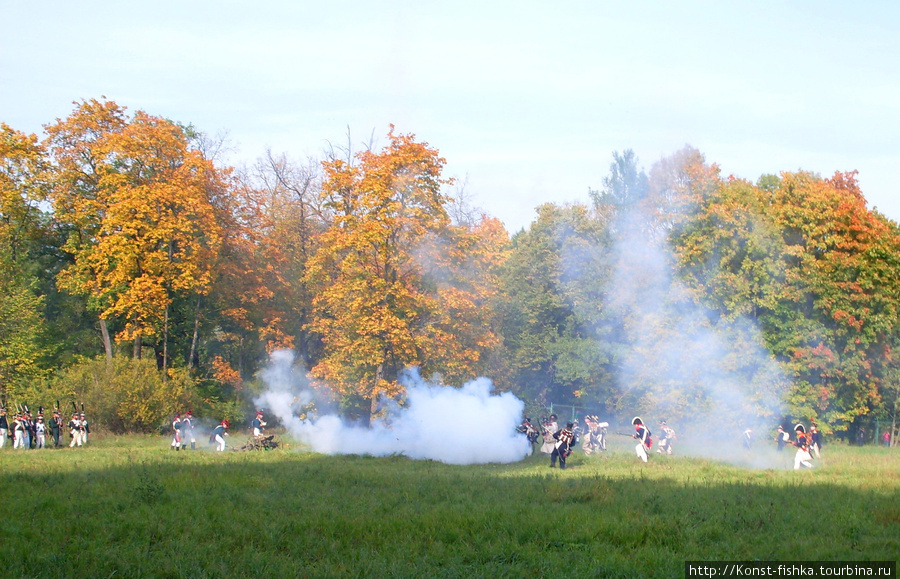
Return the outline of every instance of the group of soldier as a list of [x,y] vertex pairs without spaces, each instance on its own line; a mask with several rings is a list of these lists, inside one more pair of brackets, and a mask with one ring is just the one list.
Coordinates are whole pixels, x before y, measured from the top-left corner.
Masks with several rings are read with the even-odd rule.
[[[576,420],[566,423],[565,427],[560,428],[557,415],[552,414],[548,417],[542,417],[539,427],[534,426],[530,418],[526,417],[516,430],[525,435],[532,446],[541,438],[540,452],[550,455],[551,467],[555,467],[558,461],[560,468],[566,468],[566,460],[580,440],[584,440],[581,447],[586,455],[606,450],[606,438],[608,434],[609,423],[600,421],[596,415],[586,415],[584,428]],[[822,437],[816,425],[812,425],[809,432],[801,422],[794,427],[795,437],[792,441],[790,434],[780,425],[776,437],[778,453],[787,445],[795,446],[797,450],[794,460],[794,469],[812,468],[813,453],[818,459],[821,455]],[[634,417],[631,422],[634,428],[634,433],[615,433],[636,439],[635,453],[642,462],[647,462],[652,452],[654,442],[651,431],[640,417]],[[660,434],[655,453],[671,455],[676,437],[674,430],[664,421],[659,421]],[[752,450],[753,430],[748,427],[743,433],[743,446],[748,450]]]
[[64,430],[68,429],[70,438],[69,447],[81,447],[87,443],[90,430],[90,425],[84,412],[74,412],[67,425],[64,423],[60,410],[54,409],[50,418],[45,421],[43,407],[39,408],[38,414],[34,416],[27,406],[17,407],[15,414],[9,414],[6,408],[0,408],[0,449],[5,446],[8,438],[12,440],[12,449],[43,449],[51,446],[57,448],[64,445],[60,438]]
[[[196,439],[193,413],[189,410],[183,416],[179,413],[175,414],[172,422],[173,432],[173,438],[171,445],[172,450],[181,451],[189,441],[191,450],[196,449]],[[210,432],[209,443],[216,445],[216,451],[221,452],[225,450],[226,446],[225,437],[229,436],[227,430],[230,425],[228,420],[224,419]],[[254,438],[262,436],[262,431],[267,424],[263,419],[263,410],[258,410],[251,426]]]

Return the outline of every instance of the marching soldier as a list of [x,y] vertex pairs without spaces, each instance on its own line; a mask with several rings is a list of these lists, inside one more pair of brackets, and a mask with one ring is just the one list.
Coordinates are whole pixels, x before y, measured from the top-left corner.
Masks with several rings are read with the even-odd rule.
[[254,438],[255,437],[261,437],[263,428],[268,424],[263,420],[263,411],[258,409],[256,416],[251,425]]
[[82,446],[81,429],[81,422],[78,413],[74,412],[68,424],[71,440],[69,447],[72,448],[76,446],[80,447]]
[[811,460],[811,456],[809,452],[809,442],[804,425],[799,422],[794,429],[797,435],[797,441],[793,444],[798,448],[794,462],[794,469],[798,471],[801,467],[808,468],[812,468]]
[[82,444],[86,444],[88,440],[88,434],[90,433],[89,424],[83,411],[80,415],[80,429],[82,440]]
[[60,446],[60,435],[62,427],[62,420],[58,409],[54,409],[49,425],[50,430],[54,443],[55,448]]
[[5,445],[9,430],[8,418],[7,417],[7,412],[5,408],[0,408],[0,449],[2,449]]
[[22,449],[26,448],[25,444],[26,436],[26,423],[24,413],[18,412],[14,420],[14,440],[13,449],[23,448]]
[[41,449],[45,448],[46,444],[46,424],[45,426],[43,415],[39,413],[37,420],[35,424],[36,442],[36,448]]
[[590,415],[585,417],[585,421],[588,427],[588,430],[584,437],[583,447],[585,455],[589,455],[597,451],[606,451],[606,443],[605,439],[607,431],[608,422],[600,422],[596,415]]
[[637,456],[644,462],[648,462],[648,455],[652,448],[652,443],[651,432],[645,427],[641,418],[636,416],[632,421],[632,423],[635,427],[635,432],[632,436],[639,441],[635,448]]
[[551,468],[555,467],[557,458],[559,459],[560,469],[566,469],[566,459],[571,453],[573,447],[577,444],[578,440],[574,430],[574,423],[568,422],[565,428],[559,430],[552,435],[556,441],[554,448],[551,454]]
[[217,443],[216,451],[224,451],[226,446],[224,437],[229,436],[226,430],[230,426],[227,419],[221,422],[213,431],[210,438],[210,443]]

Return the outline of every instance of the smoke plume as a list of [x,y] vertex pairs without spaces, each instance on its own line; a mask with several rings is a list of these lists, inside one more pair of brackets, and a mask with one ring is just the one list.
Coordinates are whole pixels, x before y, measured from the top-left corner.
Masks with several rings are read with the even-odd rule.
[[512,463],[523,459],[530,451],[528,441],[514,430],[521,420],[524,403],[510,393],[492,394],[493,384],[486,378],[479,378],[457,388],[429,383],[421,378],[415,369],[408,370],[400,379],[406,390],[406,398],[402,406],[388,401],[386,419],[374,421],[369,427],[348,424],[335,414],[329,414],[301,419],[299,409],[313,400],[313,395],[302,372],[295,369],[293,353],[283,350],[272,354],[269,366],[261,373],[268,389],[254,401],[275,415],[294,438],[314,451],[325,454],[351,454],[376,456],[401,455],[414,459],[427,459],[452,464]]

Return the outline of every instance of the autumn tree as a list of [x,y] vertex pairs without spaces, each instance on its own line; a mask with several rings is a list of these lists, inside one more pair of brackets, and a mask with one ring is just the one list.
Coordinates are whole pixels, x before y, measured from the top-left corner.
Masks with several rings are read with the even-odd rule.
[[416,141],[413,135],[397,135],[392,128],[382,151],[365,150],[349,160],[335,159],[323,163],[324,176],[321,194],[324,206],[330,213],[330,223],[309,263],[307,278],[314,290],[312,331],[320,337],[323,351],[311,373],[332,386],[347,405],[360,409],[367,418],[375,408],[380,394],[395,398],[403,392],[397,376],[407,366],[420,366],[424,375],[447,372],[456,378],[470,370],[479,357],[471,351],[489,346],[493,339],[468,332],[471,343],[460,342],[467,333],[460,325],[478,303],[464,290],[450,290],[450,280],[437,280],[428,276],[430,249],[455,242],[449,230],[450,221],[445,207],[449,200],[441,188],[450,181],[440,176],[445,162],[434,148]]
[[[65,248],[73,257],[73,263],[60,274],[59,285],[72,292],[89,296],[92,308],[98,312],[104,333],[107,319],[117,319],[121,325],[120,338],[133,340],[135,357],[140,357],[144,337],[155,337],[162,345],[162,366],[167,364],[168,315],[175,296],[208,293],[215,261],[222,236],[211,197],[220,187],[218,170],[197,151],[190,148],[183,128],[171,122],[139,111],[131,118],[114,101],[83,101],[68,118],[46,127],[49,147],[57,167],[51,196],[57,218],[70,231]],[[111,356],[110,340],[105,339],[107,354]]]

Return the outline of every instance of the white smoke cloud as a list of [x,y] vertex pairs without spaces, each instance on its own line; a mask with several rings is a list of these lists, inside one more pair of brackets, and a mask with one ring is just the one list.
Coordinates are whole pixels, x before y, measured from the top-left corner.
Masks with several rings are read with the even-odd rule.
[[268,388],[254,403],[275,415],[294,438],[314,451],[326,454],[352,454],[378,456],[398,454],[414,459],[427,459],[452,464],[512,463],[524,459],[530,452],[528,441],[514,430],[521,420],[524,403],[510,393],[492,394],[493,385],[488,378],[478,378],[458,388],[431,384],[421,378],[416,370],[408,370],[400,379],[407,390],[404,406],[390,405],[386,419],[365,427],[346,424],[340,417],[332,414],[304,419],[299,418],[298,410],[313,399],[304,376],[293,368],[293,352],[282,350],[272,354],[270,364],[261,374]]

